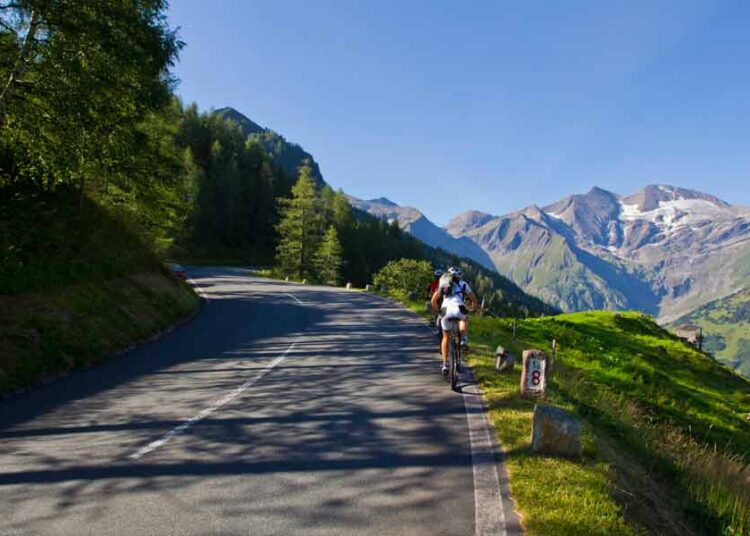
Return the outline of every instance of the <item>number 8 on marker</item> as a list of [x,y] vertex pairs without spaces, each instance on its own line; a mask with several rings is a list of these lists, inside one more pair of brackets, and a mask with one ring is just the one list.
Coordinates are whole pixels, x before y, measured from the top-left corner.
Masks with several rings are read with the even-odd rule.
[[539,385],[540,381],[541,373],[539,370],[534,370],[532,373],[532,384],[535,385]]

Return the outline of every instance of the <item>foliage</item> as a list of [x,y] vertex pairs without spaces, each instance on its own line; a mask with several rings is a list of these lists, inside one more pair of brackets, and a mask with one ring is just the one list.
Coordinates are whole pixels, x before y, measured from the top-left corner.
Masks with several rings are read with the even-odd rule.
[[322,187],[325,183],[319,168],[313,157],[298,145],[287,141],[284,137],[277,133],[270,130],[265,130],[262,132],[251,133],[248,138],[252,142],[256,143],[263,147],[264,151],[269,154],[277,165],[289,176],[296,176],[300,168],[306,165],[310,170],[310,176],[315,182],[318,187]]
[[338,285],[340,281],[340,270],[342,259],[342,252],[341,247],[335,227],[332,224],[328,229],[322,240],[315,259],[315,267],[321,281],[326,284],[333,285]]
[[77,189],[63,185],[52,192],[28,187],[6,188],[0,189],[0,294],[19,293],[63,286],[87,280],[100,280],[139,271],[153,270],[158,264],[156,257],[137,231],[137,227],[121,212],[113,212],[85,196],[82,211]]
[[325,223],[325,215],[322,209],[323,201],[316,191],[315,184],[310,175],[311,171],[309,167],[305,166],[300,169],[299,177],[292,189],[290,198],[283,198],[279,200],[280,206],[280,219],[277,229],[279,236],[279,242],[276,252],[276,258],[277,264],[282,273],[297,276],[300,280],[318,276],[315,255],[320,245],[322,228]]
[[75,182],[83,186],[89,181],[98,186],[104,180],[126,183],[136,177],[120,172],[122,166],[132,159],[138,147],[137,125],[143,121],[148,113],[168,103],[171,83],[167,70],[174,60],[181,44],[166,24],[164,0],[105,0],[94,2],[23,0],[1,6],[0,12],[0,40],[6,53],[16,60],[0,62],[0,77],[4,84],[0,92],[0,144],[18,165],[5,169],[5,179],[11,182],[30,181],[43,188],[50,188],[57,184]]
[[272,262],[277,244],[276,227],[278,220],[276,198],[289,196],[293,181],[273,161],[259,144],[247,140],[235,122],[227,121],[212,113],[199,113],[195,104],[180,110],[176,140],[178,147],[187,152],[194,167],[193,178],[185,177],[185,184],[192,184],[193,195],[185,225],[176,238],[172,252],[175,256],[196,259],[204,258],[241,260],[247,263],[267,265]]
[[373,281],[376,287],[380,288],[384,287],[388,290],[399,291],[406,293],[417,293],[421,295],[429,284],[433,277],[433,269],[432,264],[425,260],[401,259],[388,263],[375,275]]

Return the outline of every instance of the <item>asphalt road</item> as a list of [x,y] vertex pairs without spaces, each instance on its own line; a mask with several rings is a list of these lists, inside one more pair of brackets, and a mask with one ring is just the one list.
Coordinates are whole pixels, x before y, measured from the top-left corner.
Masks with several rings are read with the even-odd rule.
[[239,269],[191,269],[189,273],[208,299],[197,317],[159,340],[97,366],[0,403],[0,534],[108,535],[173,534],[504,534],[503,522],[513,514],[495,492],[497,473],[488,445],[481,444],[483,418],[475,400],[452,392],[437,371],[436,341],[415,315],[381,298],[362,293],[258,279]]

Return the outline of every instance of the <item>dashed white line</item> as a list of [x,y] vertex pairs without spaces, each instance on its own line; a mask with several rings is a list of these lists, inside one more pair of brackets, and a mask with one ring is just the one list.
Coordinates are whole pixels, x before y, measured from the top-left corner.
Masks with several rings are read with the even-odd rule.
[[286,358],[289,353],[295,346],[297,342],[293,342],[285,351],[254,376],[215,402],[210,406],[204,409],[196,415],[168,432],[158,440],[152,442],[127,457],[136,460],[149,453],[163,446],[167,443],[174,437],[186,431],[191,427],[237,397],[264,377],[269,372]]
[[304,305],[304,302],[303,302],[298,298],[292,294],[290,293],[283,293],[286,295],[292,298],[298,303],[302,305]]

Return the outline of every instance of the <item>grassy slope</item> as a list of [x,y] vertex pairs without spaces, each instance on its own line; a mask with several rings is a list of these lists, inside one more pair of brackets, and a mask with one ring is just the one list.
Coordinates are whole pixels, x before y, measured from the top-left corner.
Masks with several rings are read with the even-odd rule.
[[[471,333],[477,350],[470,359],[486,395],[499,438],[506,449],[515,497],[531,534],[626,534],[644,531],[667,534],[744,534],[750,531],[750,472],[740,457],[750,450],[750,384],[660,329],[653,321],[641,314],[593,312],[519,322],[516,344],[511,342],[512,330],[510,320],[474,319]],[[560,345],[557,369],[551,382],[549,402],[566,408],[583,419],[585,427],[585,456],[578,462],[534,455],[530,451],[530,432],[533,403],[518,398],[519,370],[507,377],[494,372],[491,352],[498,343],[519,352],[530,346],[549,350],[554,337]],[[717,446],[716,453],[705,445]]]
[[32,385],[48,377],[97,362],[106,355],[125,348],[154,334],[197,309],[199,300],[187,285],[174,280],[127,222],[86,197],[82,207],[75,191],[59,190],[53,193],[0,190],[0,358],[0,395]]
[[746,289],[730,296],[707,304],[672,324],[674,326],[687,322],[693,323],[702,327],[706,340],[705,349],[722,362],[727,364],[745,376],[750,377],[750,314],[738,315],[739,310],[750,310],[750,289]]
[[[519,321],[516,341],[512,342],[512,320],[472,317],[470,362],[483,389],[497,435],[507,455],[512,492],[529,535],[624,534],[714,534],[737,535],[750,533],[750,469],[743,457],[750,449],[750,383],[659,328],[649,317],[636,313],[590,312]],[[557,340],[560,348],[547,402],[565,408],[583,420],[584,456],[578,461],[533,454],[529,447],[534,402],[519,398],[520,369],[506,375],[494,371],[494,349],[499,343],[520,356],[521,351],[532,347],[550,350],[552,338]],[[408,304],[415,311],[422,312],[420,304]]]
[[157,270],[103,281],[80,283],[58,289],[0,297],[0,394],[11,392],[18,388],[31,386],[44,378],[96,363],[106,356],[145,339],[197,309],[198,299],[186,285]]

